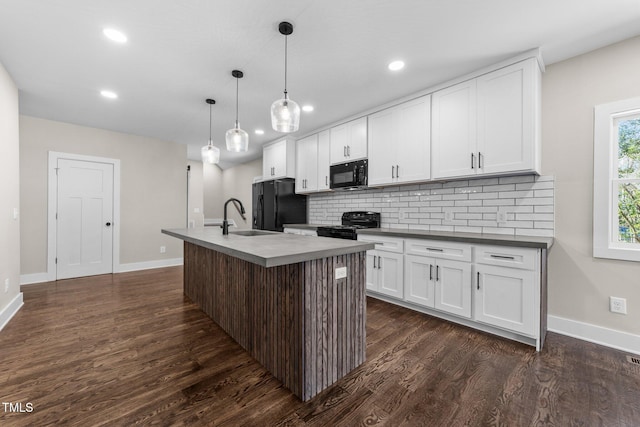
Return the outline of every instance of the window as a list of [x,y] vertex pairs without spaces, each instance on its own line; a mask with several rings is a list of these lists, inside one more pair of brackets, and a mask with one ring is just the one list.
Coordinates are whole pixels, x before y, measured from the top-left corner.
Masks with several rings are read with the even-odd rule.
[[594,146],[594,210],[593,235],[594,257],[609,258],[625,260],[640,261],[640,97],[627,100],[601,105],[595,107]]

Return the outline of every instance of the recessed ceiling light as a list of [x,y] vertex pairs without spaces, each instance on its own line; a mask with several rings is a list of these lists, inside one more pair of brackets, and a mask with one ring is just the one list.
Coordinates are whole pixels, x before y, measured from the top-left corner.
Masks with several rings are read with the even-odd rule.
[[403,67],[404,69],[405,64],[403,61],[399,60],[389,63],[388,67],[390,69],[388,70],[396,71],[401,70]]
[[110,99],[114,99],[118,98],[118,96],[115,92],[108,90],[102,90],[100,93],[102,96]]
[[264,130],[260,129],[257,129],[254,131],[256,135],[262,135],[264,134]]
[[127,42],[127,37],[125,34],[118,30],[111,28],[104,28],[103,33],[106,37],[115,42],[119,43],[123,43]]
[[304,105],[302,108],[302,110],[306,112],[310,112],[314,111],[314,107],[311,105]]

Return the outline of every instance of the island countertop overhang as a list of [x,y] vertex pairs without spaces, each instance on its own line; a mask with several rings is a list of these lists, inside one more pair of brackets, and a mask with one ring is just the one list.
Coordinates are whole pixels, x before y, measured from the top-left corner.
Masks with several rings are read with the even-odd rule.
[[187,242],[223,253],[265,267],[271,267],[296,263],[374,249],[375,245],[369,242],[288,234],[275,232],[271,234],[256,236],[244,236],[231,233],[227,235],[222,235],[222,230],[210,227],[182,229],[161,229],[162,233],[178,238]]

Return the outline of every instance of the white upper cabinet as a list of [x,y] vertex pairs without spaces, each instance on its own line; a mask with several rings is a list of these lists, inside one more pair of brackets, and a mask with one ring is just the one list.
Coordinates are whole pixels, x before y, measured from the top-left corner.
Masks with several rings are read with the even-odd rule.
[[330,160],[331,164],[341,163],[367,158],[367,117],[363,117],[358,119],[348,122],[330,129]]
[[330,189],[329,180],[330,158],[330,130],[326,130],[318,133],[318,148],[317,171],[318,175],[317,182],[317,187],[318,191],[325,191]]
[[318,134],[314,134],[296,142],[296,193],[304,193],[317,191],[318,187]]
[[519,172],[539,172],[539,159],[540,71],[536,59],[532,58],[433,93],[432,129],[432,140],[433,178],[461,177],[482,174],[499,174]]
[[263,180],[268,180],[288,177],[295,178],[295,140],[286,138],[269,144],[263,147]]
[[296,193],[310,193],[329,190],[330,147],[330,130],[324,131],[296,141]]
[[470,80],[434,93],[432,109],[432,144],[433,178],[443,178],[470,175],[475,173],[476,139],[476,80]]
[[537,103],[539,88],[538,81],[539,73],[535,73],[538,68],[535,59],[512,65],[482,76],[477,79],[477,142],[478,146],[477,151],[481,153],[479,169],[483,173],[499,173],[507,171],[525,171],[538,169],[535,164],[537,144],[537,121],[538,110]]
[[429,95],[383,110],[368,117],[368,136],[369,172],[368,182],[370,186],[430,180],[430,96]]

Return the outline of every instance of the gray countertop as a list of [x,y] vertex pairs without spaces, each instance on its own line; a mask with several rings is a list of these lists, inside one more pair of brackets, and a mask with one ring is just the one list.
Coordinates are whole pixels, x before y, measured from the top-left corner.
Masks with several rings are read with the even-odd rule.
[[[381,228],[374,229],[361,229],[357,230],[357,234],[362,235],[378,235],[403,238],[419,238],[446,241],[451,241],[508,246],[540,248],[547,249],[551,248],[554,242],[554,238],[550,237],[524,236],[519,236],[495,234],[455,232],[408,230]],[[307,229],[314,230],[320,226],[327,226],[327,224],[320,225],[316,224],[286,224],[285,227],[301,229]]]
[[231,233],[226,236],[222,236],[222,230],[214,227],[202,227],[187,229],[163,229],[162,233],[181,239],[185,241],[223,253],[266,267],[270,267],[289,264],[374,249],[375,244],[356,241],[321,237],[306,236],[276,232],[257,236],[243,236]]
[[494,245],[524,247],[548,249],[553,245],[554,239],[550,237],[522,236],[518,236],[495,234],[474,233],[452,232],[432,231],[410,230],[386,229],[377,228],[373,229],[358,229],[357,235],[377,235],[404,238],[418,238],[436,240],[474,243]]

